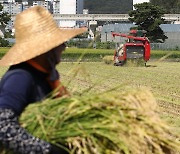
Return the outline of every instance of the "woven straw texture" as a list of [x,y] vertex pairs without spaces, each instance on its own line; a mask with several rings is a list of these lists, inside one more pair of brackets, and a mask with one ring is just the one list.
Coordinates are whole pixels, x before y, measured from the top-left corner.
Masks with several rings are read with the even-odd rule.
[[60,29],[57,25],[49,11],[44,8],[39,6],[35,6],[28,9],[24,11],[16,16],[15,27],[15,34],[16,42],[15,44],[0,61],[0,65],[4,66],[8,66],[20,63],[26,61],[44,53],[45,53],[55,47],[84,32],[88,30],[86,28],[82,28]]

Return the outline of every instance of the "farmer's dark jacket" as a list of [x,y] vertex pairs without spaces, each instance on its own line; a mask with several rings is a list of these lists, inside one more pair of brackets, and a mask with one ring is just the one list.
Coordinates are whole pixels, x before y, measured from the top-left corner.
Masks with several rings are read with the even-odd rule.
[[39,71],[34,68],[30,65],[26,63],[22,63],[10,67],[9,69],[1,80],[0,85],[0,108],[7,108],[13,110],[18,116],[22,113],[26,106],[32,103],[39,101],[46,97],[48,93],[50,93],[52,90],[46,80],[47,76],[47,74]]
[[33,136],[26,131],[19,123],[18,118],[21,113],[22,113],[26,106],[32,103],[43,100],[52,90],[47,80],[48,74],[39,71],[30,65],[26,63],[22,63],[17,65],[11,66],[4,76],[1,80],[0,85],[0,152],[2,146],[9,150],[12,150],[14,154],[18,153],[19,154],[31,154],[29,153],[38,154],[67,154],[67,151],[61,148],[57,148],[57,147],[45,141]]

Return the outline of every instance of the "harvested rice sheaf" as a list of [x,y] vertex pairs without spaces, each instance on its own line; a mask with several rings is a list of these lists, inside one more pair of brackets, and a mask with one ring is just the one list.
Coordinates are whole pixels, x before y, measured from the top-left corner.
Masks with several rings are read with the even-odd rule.
[[103,58],[103,62],[106,64],[113,64],[114,60],[114,57],[112,56],[104,56]]
[[74,96],[67,98],[67,97],[55,99],[47,99],[43,102],[34,104],[29,106],[21,117],[20,121],[25,128],[34,135],[59,146],[65,145],[69,147],[70,153],[87,154],[130,154],[128,153],[137,154],[144,154],[178,153],[180,150],[180,145],[179,138],[172,133],[170,128],[159,118],[157,111],[157,104],[152,95],[149,91],[142,89],[144,90],[139,90],[123,92],[114,91],[96,95],[82,96]]

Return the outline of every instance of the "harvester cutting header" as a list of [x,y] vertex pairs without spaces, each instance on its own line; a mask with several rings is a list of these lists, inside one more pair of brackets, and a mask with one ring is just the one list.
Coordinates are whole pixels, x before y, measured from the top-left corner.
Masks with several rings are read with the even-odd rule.
[[114,54],[114,65],[119,66],[121,66],[126,63],[127,60],[143,60],[146,66],[146,62],[150,59],[150,43],[147,37],[145,37],[146,31],[140,30],[131,30],[128,36],[125,34],[112,32],[112,35],[114,38],[118,36],[127,38],[127,39],[126,43],[123,44],[117,43],[116,48]]

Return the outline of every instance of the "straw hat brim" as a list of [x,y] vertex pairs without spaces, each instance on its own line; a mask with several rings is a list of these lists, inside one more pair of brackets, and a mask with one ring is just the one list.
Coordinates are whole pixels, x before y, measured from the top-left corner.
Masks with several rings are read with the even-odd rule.
[[14,65],[19,63],[24,62],[42,54],[47,52],[57,46],[58,46],[63,43],[74,37],[87,31],[87,28],[68,29],[62,29],[58,28],[52,33],[48,33],[43,35],[41,34],[34,36],[34,38],[31,38],[22,42],[16,42],[14,45],[6,54],[0,61],[0,65],[3,66],[9,66]]

